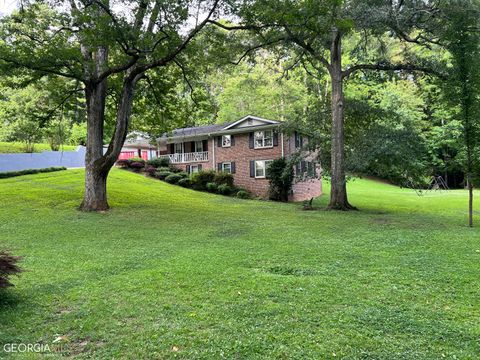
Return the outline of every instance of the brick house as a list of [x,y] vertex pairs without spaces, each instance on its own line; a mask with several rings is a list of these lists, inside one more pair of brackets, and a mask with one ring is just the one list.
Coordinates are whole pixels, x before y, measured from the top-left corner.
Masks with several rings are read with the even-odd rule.
[[[160,151],[160,157],[167,157],[173,165],[191,174],[203,170],[211,169],[232,173],[236,185],[243,188],[256,195],[262,197],[268,197],[269,183],[265,176],[269,161],[282,157],[288,157],[302,150],[303,142],[308,142],[300,134],[296,133],[292,136],[282,133],[280,128],[281,122],[248,115],[234,122],[196,127],[178,129],[157,139]],[[294,201],[302,201],[321,195],[322,191],[321,181],[319,177],[319,167],[314,163],[315,153],[304,151],[302,155],[302,159],[295,167],[295,179],[290,199]],[[315,177],[307,176],[307,173],[315,174]]]

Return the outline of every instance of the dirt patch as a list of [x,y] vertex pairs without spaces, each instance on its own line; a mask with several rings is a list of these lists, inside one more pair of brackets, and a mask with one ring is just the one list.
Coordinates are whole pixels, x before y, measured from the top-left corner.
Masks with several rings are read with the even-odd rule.
[[265,272],[272,274],[284,276],[295,276],[299,277],[308,276],[313,276],[317,274],[317,272],[315,269],[301,268],[297,268],[285,266],[274,266],[269,268],[265,269]]

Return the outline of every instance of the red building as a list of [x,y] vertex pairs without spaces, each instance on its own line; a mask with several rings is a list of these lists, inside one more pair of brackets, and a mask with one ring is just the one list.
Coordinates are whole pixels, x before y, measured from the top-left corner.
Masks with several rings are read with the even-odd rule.
[[148,135],[143,133],[137,132],[133,132],[128,135],[120,154],[118,159],[127,159],[136,157],[141,158],[145,160],[156,158],[159,156],[158,145],[152,145],[151,141]]

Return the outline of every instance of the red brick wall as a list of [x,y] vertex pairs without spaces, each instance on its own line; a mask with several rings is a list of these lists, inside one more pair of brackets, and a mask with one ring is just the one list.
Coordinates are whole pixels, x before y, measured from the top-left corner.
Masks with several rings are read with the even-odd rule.
[[270,148],[258,149],[249,149],[249,133],[244,134],[235,134],[235,145],[228,148],[215,147],[215,165],[222,162],[235,162],[236,172],[233,176],[237,186],[244,188],[257,196],[266,197],[268,193],[269,184],[267,179],[251,178],[250,175],[250,160],[272,160],[281,157],[282,153],[280,140],[281,138],[279,134],[279,145]]
[[[249,133],[243,134],[235,134],[235,145],[227,148],[218,147],[216,137],[208,140],[209,162],[201,162],[203,170],[212,169],[217,169],[217,164],[223,162],[235,162],[236,171],[233,175],[236,186],[244,188],[253,194],[260,197],[268,197],[269,183],[267,179],[254,178],[250,177],[250,160],[270,160],[278,158],[282,156],[281,136],[279,133],[279,145],[270,148],[258,149],[249,149]],[[306,181],[300,181],[294,184],[291,199],[293,201],[303,201],[321,195],[321,181],[317,179],[311,179]],[[287,156],[295,151],[295,141],[294,136],[290,137],[285,135],[283,140],[284,146],[284,156]],[[174,165],[185,172],[187,164]],[[186,141],[185,148],[185,152],[190,152],[190,143]],[[171,152],[169,146],[167,153]],[[214,148],[215,156],[213,156],[213,146]],[[192,163],[191,165],[200,163]]]
[[309,200],[313,197],[317,197],[322,195],[322,184],[320,179],[308,179],[308,180],[297,182],[293,184],[292,191],[292,195],[289,196],[289,201],[296,201],[294,202]]

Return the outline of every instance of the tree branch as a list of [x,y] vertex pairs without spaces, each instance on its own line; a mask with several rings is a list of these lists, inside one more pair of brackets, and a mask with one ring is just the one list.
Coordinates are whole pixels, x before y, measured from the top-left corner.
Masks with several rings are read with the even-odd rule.
[[317,52],[311,45],[307,43],[292,32],[288,26],[284,27],[290,39],[296,44],[305,50],[317,60],[321,62],[327,69],[330,69],[330,65],[326,58],[325,57]]
[[28,63],[23,63],[17,60],[13,59],[0,55],[0,60],[1,60],[7,63],[15,65],[19,67],[25,68],[30,70],[39,71],[44,73],[56,75],[64,77],[78,80],[82,82],[86,80],[73,73],[66,73],[57,69],[65,65],[59,64],[53,65],[53,68],[45,67],[39,65]]
[[199,105],[198,104],[194,96],[194,89],[187,76],[186,71],[182,63],[175,59],[174,58],[174,63],[181,69],[182,75],[190,90],[190,96],[192,100],[195,105]]
[[366,70],[389,71],[411,71],[409,72],[417,71],[437,76],[438,77],[442,78],[445,76],[431,68],[420,66],[413,64],[401,64],[379,63],[376,64],[358,64],[350,67],[342,72],[342,78],[347,78],[353,73],[360,70]]
[[267,46],[272,45],[281,41],[286,40],[284,39],[286,38],[283,37],[275,39],[259,44],[255,45],[247,49],[240,57],[237,61],[231,61],[230,63],[234,65],[238,65],[248,54],[256,50]]
[[164,66],[175,59],[177,55],[185,49],[190,42],[203,28],[209,21],[216,9],[220,0],[215,0],[206,18],[197,26],[191,31],[183,42],[175,49],[167,55],[162,58],[145,65],[137,67],[136,73],[142,73],[150,69],[161,66]]

